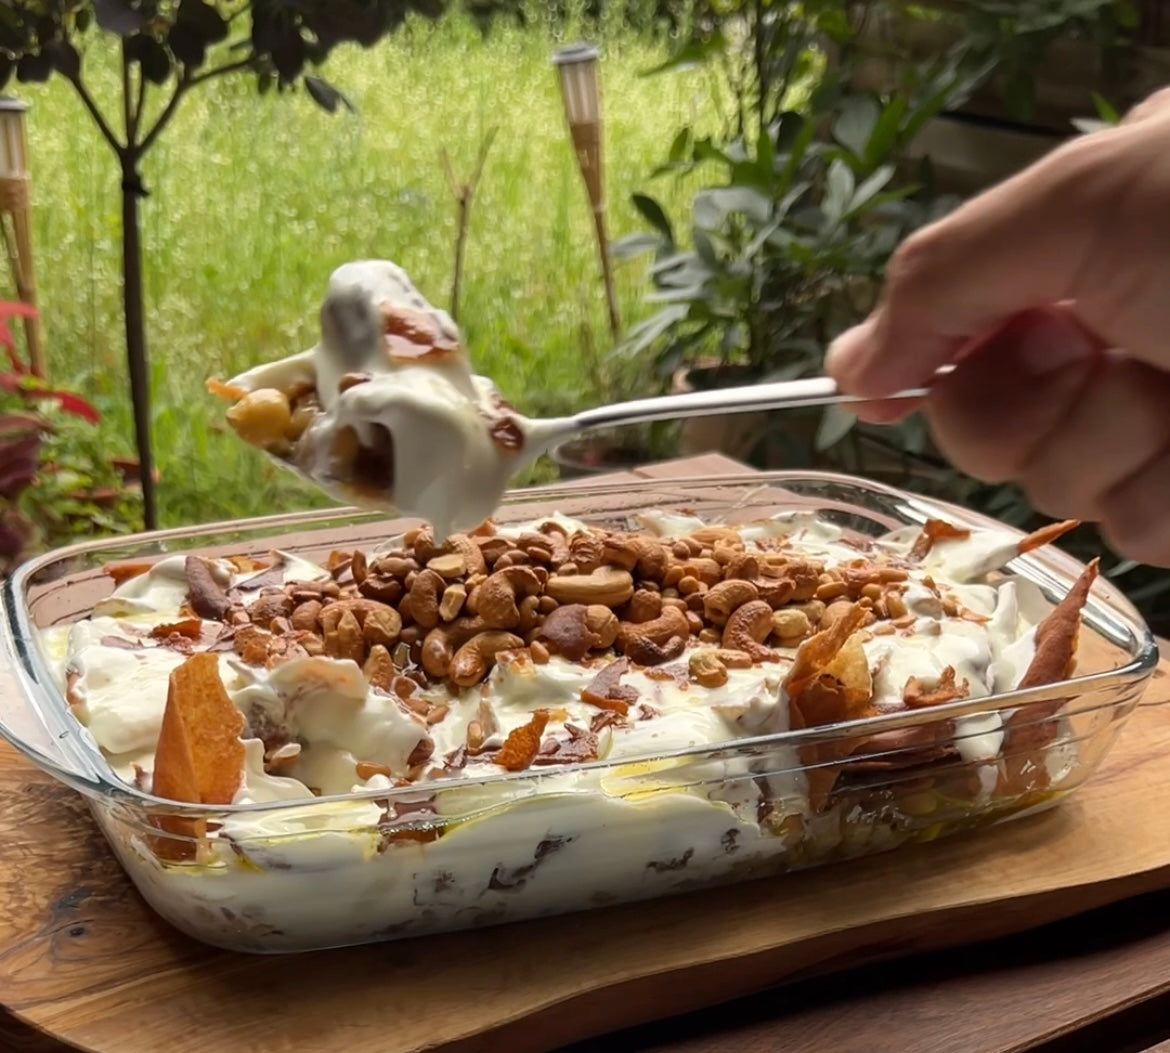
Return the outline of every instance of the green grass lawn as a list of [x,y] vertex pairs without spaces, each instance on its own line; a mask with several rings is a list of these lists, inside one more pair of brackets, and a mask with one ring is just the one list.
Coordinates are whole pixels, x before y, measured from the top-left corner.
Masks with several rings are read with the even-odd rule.
[[[294,510],[327,503],[234,438],[221,423],[223,407],[204,393],[204,380],[307,347],[316,340],[316,313],[330,270],[350,258],[389,257],[406,267],[426,296],[445,307],[449,299],[456,211],[438,156],[444,146],[461,172],[469,172],[484,132],[499,125],[472,217],[460,314],[475,364],[528,413],[561,412],[602,397],[603,359],[610,343],[588,207],[567,137],[551,53],[557,42],[540,29],[496,28],[485,42],[469,24],[416,25],[371,51],[339,51],[323,72],[353,99],[358,115],[323,113],[304,94],[259,96],[250,78],[214,82],[192,95],[146,161],[143,231],[157,459],[163,476],[159,506],[164,526]],[[30,125],[35,205],[35,250],[52,380],[83,391],[101,407],[110,454],[132,454],[132,428],[121,325],[118,172],[112,155],[66,83],[19,88],[32,107]],[[640,77],[665,51],[631,33],[606,34],[603,75],[611,235],[616,238],[639,228],[628,199],[664,157],[674,131],[683,123],[703,124],[712,107],[702,79],[684,76]],[[644,314],[641,270],[627,267],[617,273],[625,324]],[[682,203],[690,188],[663,183],[654,192]],[[112,105],[112,79],[98,77],[95,93]],[[85,61],[102,68],[103,55],[89,54]]]

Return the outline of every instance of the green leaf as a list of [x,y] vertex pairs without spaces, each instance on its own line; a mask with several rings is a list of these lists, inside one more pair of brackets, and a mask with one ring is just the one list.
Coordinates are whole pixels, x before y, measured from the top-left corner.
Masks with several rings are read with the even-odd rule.
[[907,101],[904,96],[898,95],[891,99],[889,103],[883,107],[863,152],[863,159],[867,167],[872,168],[884,162],[898,147],[902,121],[907,109]]
[[767,223],[772,214],[772,201],[767,195],[751,187],[737,186],[706,190],[695,195],[692,205],[692,218],[695,225],[706,231],[717,231],[731,214],[742,214],[758,225]]
[[154,38],[145,34],[139,34],[126,41],[126,52],[129,58],[140,65],[143,76],[150,82],[157,85],[165,83],[171,72],[171,57],[166,48]]
[[38,54],[32,53],[26,53],[19,58],[16,69],[18,80],[22,83],[42,83],[48,81],[53,69],[51,58],[42,52]]
[[202,0],[183,0],[178,13],[177,22],[188,28],[207,45],[221,42],[228,37],[229,27],[223,16],[212,6]]
[[1121,118],[1117,110],[1109,101],[1096,91],[1092,91],[1092,96],[1097,114],[1101,121],[1105,122],[1111,125],[1115,125],[1119,123]]
[[169,48],[176,61],[192,69],[196,69],[202,65],[206,57],[207,45],[200,35],[184,22],[176,22],[169,30],[166,40]]
[[711,36],[704,38],[693,37],[687,41],[665,61],[657,66],[642,71],[640,76],[652,76],[665,72],[691,69],[704,64],[710,59],[724,50],[727,44],[720,30],[716,30]]
[[877,196],[893,177],[895,173],[895,165],[887,164],[878,168],[856,188],[848,205],[847,214],[851,216],[855,215],[868,203]]
[[669,160],[673,165],[685,161],[691,149],[693,136],[689,126],[679,130],[671,144],[668,154]]
[[16,69],[16,63],[6,55],[0,54],[0,91],[6,86]]
[[668,217],[660,204],[650,196],[635,192],[631,197],[631,203],[641,216],[656,230],[661,234],[668,246],[673,246],[675,242],[674,232]]
[[850,413],[840,404],[833,404],[826,407],[821,417],[815,440],[815,446],[818,451],[823,451],[835,445],[845,438],[857,423],[857,418],[854,414]]
[[609,253],[614,260],[630,260],[649,252],[658,251],[663,245],[661,238],[651,234],[637,233],[609,242]]
[[838,222],[845,214],[854,194],[855,182],[852,170],[846,163],[838,158],[831,163],[828,172],[823,210],[830,223]]
[[834,123],[832,130],[834,139],[853,153],[857,158],[862,158],[881,115],[881,110],[876,100],[868,96],[854,96],[846,99],[840,115]]
[[645,350],[674,326],[686,318],[689,310],[686,304],[671,304],[630,330],[625,341],[617,348],[617,353],[623,357],[635,357]]
[[94,12],[99,28],[123,37],[128,37],[142,30],[150,22],[147,12],[139,9],[127,0],[94,0]]
[[352,113],[356,112],[354,106],[344,94],[323,79],[310,75],[305,75],[304,82],[306,89],[313,100],[323,109],[330,113],[336,112],[339,106],[343,106]]
[[68,79],[74,79],[80,75],[80,55],[72,44],[65,40],[54,40],[44,45],[43,52],[48,58],[53,68]]

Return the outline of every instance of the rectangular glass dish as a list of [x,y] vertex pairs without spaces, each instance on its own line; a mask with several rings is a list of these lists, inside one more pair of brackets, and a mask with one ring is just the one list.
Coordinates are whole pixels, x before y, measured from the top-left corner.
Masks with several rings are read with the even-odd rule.
[[[510,922],[765,877],[926,841],[1051,807],[1084,782],[1099,765],[1158,664],[1157,642],[1130,603],[1105,580],[1095,583],[1083,615],[1075,676],[1061,683],[679,750],[361,792],[299,801],[210,807],[177,804],[143,791],[117,775],[89,732],[72,714],[40,638],[43,629],[84,619],[115,587],[102,568],[112,562],[150,562],[178,553],[261,558],[276,549],[322,564],[334,550],[373,549],[419,523],[342,510],[262,519],[80,544],[29,561],[4,584],[0,614],[0,674],[18,684],[15,696],[0,699],[0,733],[32,762],[81,793],[124,869],[152,908],[184,933],[222,948],[261,953],[295,952]],[[608,529],[640,530],[636,515],[653,509],[733,525],[793,511],[812,511],[857,538],[872,538],[941,518],[961,527],[1016,532],[973,513],[850,477],[805,471],[534,489],[509,493],[495,520],[502,525],[534,521],[553,512]],[[1051,545],[1011,560],[1004,570],[1030,582],[1053,604],[1066,594],[1084,567]],[[183,828],[206,831],[197,861],[159,845]],[[809,808],[807,786],[819,769],[832,769],[834,789],[823,807]],[[881,733],[883,749],[850,760],[851,744]],[[991,736],[998,749],[967,749]],[[948,748],[923,752],[923,739]]]

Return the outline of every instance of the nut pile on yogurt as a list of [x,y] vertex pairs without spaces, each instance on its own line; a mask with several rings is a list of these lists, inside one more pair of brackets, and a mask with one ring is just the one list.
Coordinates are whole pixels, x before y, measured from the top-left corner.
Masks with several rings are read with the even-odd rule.
[[1037,800],[1075,763],[1075,749],[1054,711],[1015,723],[1010,712],[947,718],[805,744],[769,742],[768,735],[932,707],[1069,677],[1094,563],[1056,608],[1028,581],[999,572],[1018,552],[1048,541],[1068,524],[1025,539],[933,523],[874,539],[851,535],[815,514],[801,512],[730,526],[653,511],[632,531],[604,530],[556,515],[516,527],[492,524],[439,541],[428,527],[394,539],[377,551],[336,551],[324,567],[276,551],[264,560],[170,556],[151,566],[108,567],[118,586],[86,619],[45,637],[73,711],[124,780],[150,793],[207,807],[208,818],[161,817],[151,829],[107,829],[120,851],[149,862],[147,898],[176,925],[205,934],[210,916],[234,946],[245,929],[265,948],[294,949],[500,921],[652,895],[901,843],[919,829],[931,804]]

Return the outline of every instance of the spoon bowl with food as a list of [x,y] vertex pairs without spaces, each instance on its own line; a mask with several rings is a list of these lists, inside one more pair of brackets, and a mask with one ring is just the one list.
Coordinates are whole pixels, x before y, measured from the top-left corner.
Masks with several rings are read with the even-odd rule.
[[[568,418],[536,419],[518,414],[489,379],[474,373],[454,320],[425,299],[402,268],[387,260],[349,262],[332,273],[320,314],[321,336],[315,348],[254,368],[226,382],[211,380],[209,390],[232,402],[226,418],[242,440],[262,450],[339,501],[366,508],[417,516],[430,522],[437,538],[475,527],[493,514],[510,480],[555,444],[581,431],[681,417],[847,401],[827,377],[638,400],[592,409]],[[922,397],[922,390],[902,392],[903,397]]]

